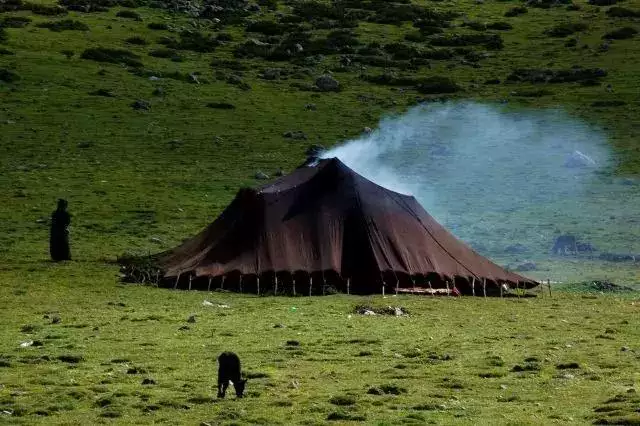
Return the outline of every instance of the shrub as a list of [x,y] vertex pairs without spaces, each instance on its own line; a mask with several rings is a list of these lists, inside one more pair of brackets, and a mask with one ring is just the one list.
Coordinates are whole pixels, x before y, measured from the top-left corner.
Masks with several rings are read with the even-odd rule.
[[622,18],[636,18],[640,17],[640,11],[626,8],[622,7],[614,6],[609,9],[606,13],[609,17]]
[[118,12],[117,11],[116,17],[130,19],[138,21],[142,21],[142,18],[137,12],[129,10],[122,10]]
[[629,27],[624,27],[611,31],[605,34],[602,38],[605,39],[619,40],[632,38],[639,32],[635,28]]
[[527,4],[531,7],[537,8],[548,9],[552,7],[556,7],[558,6],[570,4],[572,0],[529,0]]
[[307,20],[312,21],[320,18],[339,19],[343,17],[345,12],[343,8],[337,5],[333,5],[312,1],[303,1],[293,6],[293,13],[298,16]]
[[112,63],[119,64],[123,64],[134,67],[142,67],[139,56],[125,49],[119,49],[98,47],[96,48],[90,48],[85,50],[81,56],[82,59],[92,60],[98,62]]
[[17,16],[10,16],[5,18],[0,24],[0,27],[11,28],[22,28],[28,25],[33,20],[29,17]]
[[329,402],[334,405],[345,406],[353,405],[357,402],[356,401],[355,397],[348,395],[338,395],[340,396],[335,396],[330,399]]
[[139,36],[135,36],[125,39],[125,42],[129,44],[138,45],[146,45],[148,44],[146,40],[143,38]]
[[148,28],[152,30],[167,30],[170,28],[169,27],[166,23],[152,22],[147,25]]
[[521,6],[517,6],[510,9],[506,12],[504,16],[507,17],[513,17],[528,13],[528,8]]
[[23,10],[29,10],[35,14],[47,16],[65,15],[68,13],[66,8],[57,5],[53,5],[49,6],[49,5],[40,4],[24,3]]
[[458,46],[479,45],[483,45],[488,49],[498,50],[503,48],[504,44],[502,37],[498,34],[452,34],[452,35],[432,37],[431,44],[435,46]]
[[0,81],[2,81],[8,83],[13,83],[19,81],[21,78],[18,74],[14,72],[4,68],[0,68]]
[[462,26],[470,28],[477,31],[484,31],[487,29],[487,25],[485,22],[475,21],[465,21]]
[[454,81],[447,77],[437,76],[433,76],[422,80],[417,89],[420,93],[425,94],[443,94],[454,93],[460,91],[461,89]]
[[487,25],[487,29],[504,31],[511,30],[513,27],[510,23],[502,21],[498,21],[500,22],[496,22],[488,24]]
[[545,34],[551,37],[566,37],[575,33],[580,32],[586,31],[589,27],[584,23],[562,23],[551,28],[545,31]]
[[278,5],[277,0],[258,0],[257,4],[270,10],[276,10]]
[[55,32],[70,31],[88,31],[89,27],[85,24],[79,21],[68,19],[58,21],[53,21],[42,23],[35,25],[40,28],[46,28],[50,30]]

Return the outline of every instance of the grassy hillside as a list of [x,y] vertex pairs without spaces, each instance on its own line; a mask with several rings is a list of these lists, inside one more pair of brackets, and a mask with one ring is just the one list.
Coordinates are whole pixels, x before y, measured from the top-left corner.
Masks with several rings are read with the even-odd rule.
[[[511,107],[559,107],[606,130],[618,164],[603,175],[604,180],[640,174],[638,135],[640,50],[632,27],[639,30],[640,0],[630,0],[607,6],[539,2],[485,1],[393,3],[343,1],[331,4],[261,1],[259,9],[228,1],[216,14],[199,18],[161,8],[147,1],[52,2],[11,0],[0,3],[0,328],[0,424],[178,423],[241,424],[319,424],[360,420],[371,424],[478,423],[520,424],[585,423],[623,418],[637,424],[637,377],[638,305],[632,297],[558,295],[552,300],[360,299],[337,296],[310,299],[258,298],[224,294],[186,293],[117,284],[118,269],[110,262],[124,251],[155,252],[172,246],[213,220],[242,185],[256,185],[255,172],[289,171],[303,160],[310,145],[332,146],[375,126],[384,114],[403,111],[419,102],[451,98],[504,103]],[[637,283],[637,263],[550,259],[546,251],[538,253],[543,267],[531,276],[567,280],[602,276]],[[609,222],[562,224],[572,230],[595,229],[596,243],[606,246],[609,233],[626,234],[629,247],[637,247],[636,202],[613,192],[596,200],[603,212],[611,205]],[[214,359],[222,349],[238,350],[253,376],[246,401],[213,402]],[[72,215],[72,263],[57,266],[48,262],[48,218],[58,197],[68,198]],[[406,305],[410,318],[347,316],[357,303]],[[319,91],[315,79],[330,73],[339,83],[339,91]],[[202,307],[203,299],[229,304],[230,308]],[[142,385],[143,378],[152,378],[156,384]],[[25,340],[37,343],[20,349]],[[195,312],[196,323],[185,322]]]

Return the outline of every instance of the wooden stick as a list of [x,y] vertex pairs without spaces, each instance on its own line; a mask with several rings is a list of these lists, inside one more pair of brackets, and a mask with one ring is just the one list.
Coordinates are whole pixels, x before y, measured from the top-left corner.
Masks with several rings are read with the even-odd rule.
[[432,287],[430,280],[428,280],[429,289],[430,289],[431,296],[435,296],[435,294]]
[[398,294],[399,286],[399,280],[396,276],[396,281],[395,292],[396,296]]
[[177,288],[179,281],[181,273],[180,272],[177,276],[173,289],[175,289],[173,290],[177,289]]
[[547,281],[549,292],[549,296],[551,299],[551,290],[550,279],[547,280]]
[[312,289],[313,283],[313,279],[310,273],[309,277],[310,281],[309,282],[309,296],[312,296]]
[[260,296],[260,280],[259,276],[256,276],[257,291],[257,295]]
[[278,282],[277,275],[275,275],[275,279],[274,292],[274,296],[277,296],[278,290]]
[[190,273],[189,277],[189,281],[188,290],[191,291],[192,287],[192,276]]
[[488,297],[487,296],[486,291],[486,278],[484,278],[483,281],[483,290],[484,298]]
[[472,295],[475,296],[475,277],[473,277],[472,282]]
[[212,278],[214,277],[210,276],[208,280],[208,284],[207,291],[210,292],[212,282]]
[[241,294],[243,291],[242,283],[243,279],[243,275],[241,273],[239,283],[239,288]]
[[293,287],[293,296],[296,296],[296,283],[295,278],[292,277]]
[[451,296],[449,285],[449,282],[447,281],[445,281],[447,292],[447,296]]
[[350,278],[347,278],[347,293],[349,296],[350,292]]
[[219,288],[224,289],[225,276],[223,274],[221,282],[221,287]]

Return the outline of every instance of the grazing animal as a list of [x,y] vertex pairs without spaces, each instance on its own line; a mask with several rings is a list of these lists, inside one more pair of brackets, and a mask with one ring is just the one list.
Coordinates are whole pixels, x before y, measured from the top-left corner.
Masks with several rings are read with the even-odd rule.
[[234,352],[223,352],[218,358],[219,369],[218,370],[218,398],[224,398],[230,381],[233,382],[237,398],[242,398],[246,382],[246,379],[242,379],[241,374],[241,365],[239,357]]

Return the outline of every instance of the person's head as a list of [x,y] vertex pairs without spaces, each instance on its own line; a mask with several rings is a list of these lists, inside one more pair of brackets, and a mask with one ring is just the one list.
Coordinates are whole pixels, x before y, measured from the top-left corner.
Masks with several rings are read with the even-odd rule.
[[58,199],[57,206],[58,210],[66,210],[68,204],[66,200],[62,199]]
[[247,381],[247,379],[242,379],[237,382],[239,383],[234,383],[234,387],[236,394],[236,395],[238,398],[242,398],[245,387],[245,385]]

